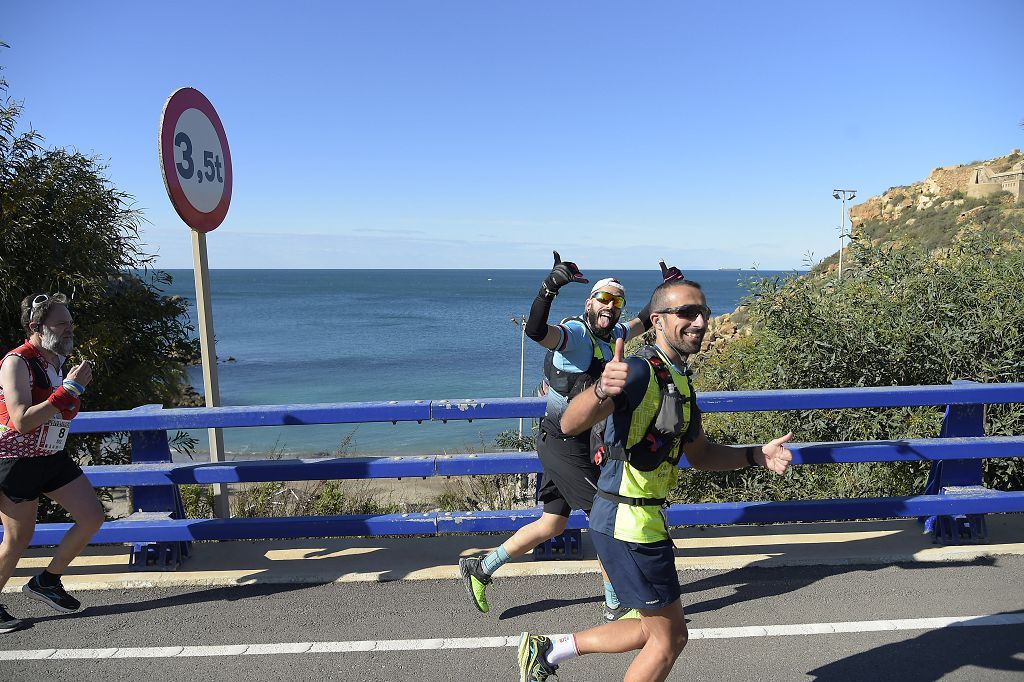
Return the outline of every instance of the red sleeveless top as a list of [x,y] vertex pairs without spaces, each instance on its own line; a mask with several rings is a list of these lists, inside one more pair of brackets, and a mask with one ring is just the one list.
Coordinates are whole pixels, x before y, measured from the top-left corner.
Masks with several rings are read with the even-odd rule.
[[[0,458],[45,456],[53,453],[39,448],[37,444],[42,424],[25,435],[18,432],[11,423],[2,388],[0,386]],[[11,355],[21,358],[26,364],[29,370],[32,406],[46,401],[55,389],[50,380],[48,370],[49,364],[39,350],[27,342],[3,356],[3,362]]]

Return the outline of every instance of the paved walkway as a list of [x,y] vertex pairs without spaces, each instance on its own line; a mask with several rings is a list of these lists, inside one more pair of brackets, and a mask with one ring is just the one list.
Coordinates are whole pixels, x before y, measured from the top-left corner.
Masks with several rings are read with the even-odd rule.
[[[418,538],[347,538],[193,543],[193,554],[178,571],[129,571],[127,546],[91,547],[72,564],[63,581],[69,590],[238,585],[448,579],[457,578],[457,557],[489,551],[507,536],[503,535],[471,535]],[[935,545],[914,520],[714,527],[676,529],[677,568],[721,570],[748,567],[891,564],[898,562],[937,562],[968,561],[985,556],[1024,555],[1024,515],[988,515],[988,543],[946,546]],[[584,532],[584,560],[534,561],[530,555],[502,567],[503,577],[597,572],[596,555]],[[51,550],[33,547],[21,561],[4,591],[18,591],[25,581],[47,565]]]

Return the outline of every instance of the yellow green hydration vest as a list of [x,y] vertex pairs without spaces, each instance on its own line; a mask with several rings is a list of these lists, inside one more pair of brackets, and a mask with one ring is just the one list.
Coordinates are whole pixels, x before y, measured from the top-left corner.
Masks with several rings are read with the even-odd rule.
[[[634,355],[645,359],[650,367],[650,378],[644,397],[631,414],[625,446],[605,444],[603,424],[592,431],[592,450],[596,462],[601,455],[602,474],[598,482],[597,496],[604,499],[599,506],[596,500],[591,517],[592,528],[626,541],[647,543],[667,539],[668,533],[661,509],[678,480],[678,464],[694,410],[694,394],[688,375],[677,372],[653,347],[646,347]],[[595,449],[593,440],[600,429],[600,442]],[[615,505],[610,510],[605,506],[609,501]]]
[[599,442],[593,442],[594,462],[599,465],[608,459],[623,460],[639,471],[652,471],[666,461],[676,466],[681,456],[682,437],[686,433],[691,419],[693,392],[689,377],[674,371],[671,364],[664,359],[655,346],[644,346],[633,356],[645,359],[650,367],[649,383],[642,401],[633,411],[625,446],[604,443],[603,423],[592,432],[592,439],[600,438]]

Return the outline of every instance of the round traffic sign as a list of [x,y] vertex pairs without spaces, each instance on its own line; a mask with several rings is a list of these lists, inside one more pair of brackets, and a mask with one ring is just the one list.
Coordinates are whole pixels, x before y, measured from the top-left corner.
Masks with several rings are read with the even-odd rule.
[[164,183],[172,204],[185,223],[198,232],[209,232],[219,226],[226,216],[230,202],[233,176],[230,153],[224,128],[212,104],[202,93],[193,88],[181,88],[173,93],[166,103],[161,117],[159,141],[159,154]]

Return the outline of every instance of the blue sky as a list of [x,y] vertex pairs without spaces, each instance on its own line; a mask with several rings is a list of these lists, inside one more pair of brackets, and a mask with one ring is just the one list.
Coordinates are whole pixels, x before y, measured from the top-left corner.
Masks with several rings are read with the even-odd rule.
[[856,188],[862,199],[924,178],[935,167],[991,158],[1024,146],[1024,72],[1018,67],[1024,2],[647,2],[181,2],[169,3],[6,0],[0,8],[0,39],[12,46],[0,54],[11,96],[25,102],[23,121],[44,134],[48,146],[69,146],[105,159],[111,180],[145,211],[144,242],[163,268],[192,267],[190,235],[167,199],[157,159],[157,130],[164,101],[177,87],[196,86],[214,103],[226,129],[233,161],[234,191],[228,218],[207,238],[211,268],[327,267],[546,268],[553,247],[585,268],[655,268],[659,256],[686,269],[759,266],[764,269],[800,268],[808,251],[819,259],[837,250],[840,207],[830,194],[834,187]]

